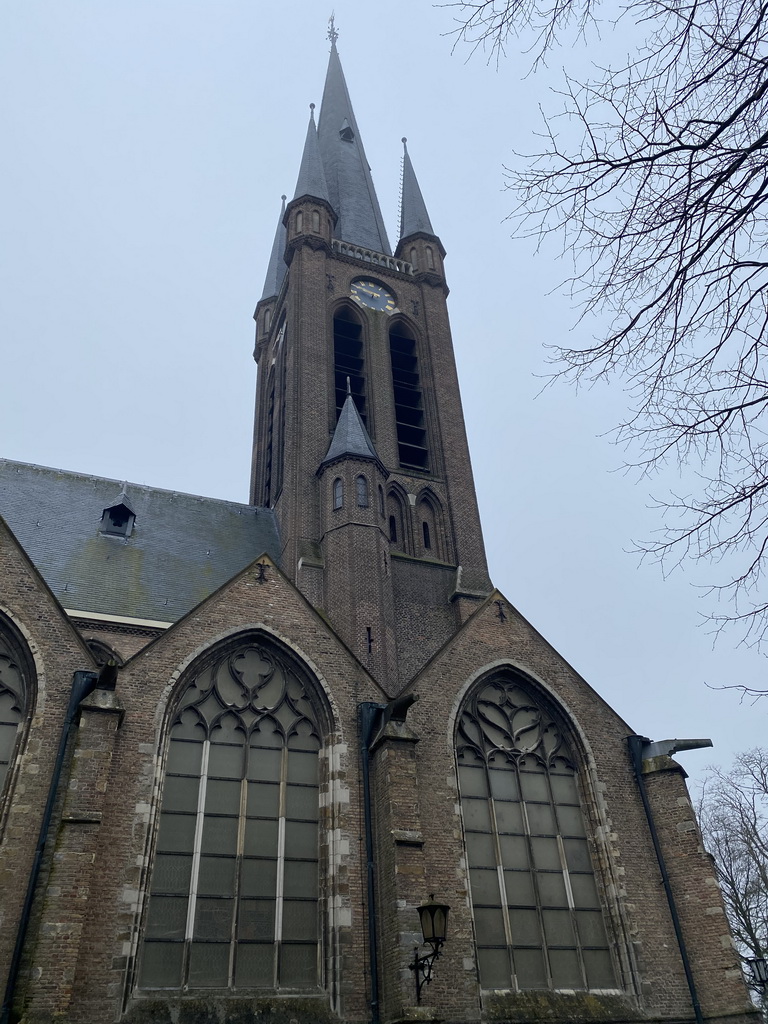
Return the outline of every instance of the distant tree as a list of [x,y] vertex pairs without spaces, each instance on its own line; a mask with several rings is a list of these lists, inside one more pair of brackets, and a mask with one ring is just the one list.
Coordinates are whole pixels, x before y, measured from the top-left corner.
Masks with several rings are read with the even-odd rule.
[[699,817],[706,848],[712,854],[725,903],[726,911],[738,950],[743,959],[768,956],[768,750],[758,748],[738,755],[731,770],[712,769],[704,785],[699,808]]
[[[633,464],[649,473],[670,461],[693,465],[697,482],[691,491],[660,502],[665,526],[659,540],[640,549],[672,563],[690,557],[723,563],[713,589],[733,602],[729,614],[714,618],[740,621],[750,642],[768,641],[768,597],[761,589],[768,551],[768,9],[765,0],[631,0],[614,18],[633,21],[637,50],[618,67],[595,68],[594,77],[580,83],[566,74],[560,110],[545,117],[541,151],[507,173],[523,230],[539,239],[555,233],[574,260],[571,289],[583,304],[583,313],[609,317],[606,333],[586,349],[558,348],[564,376],[586,382],[620,373],[629,384],[633,408],[617,431],[617,441],[634,443]],[[566,29],[587,32],[597,23],[598,0],[478,0],[445,4],[456,15],[458,40],[499,60],[511,39],[532,34],[534,67],[545,58]]]

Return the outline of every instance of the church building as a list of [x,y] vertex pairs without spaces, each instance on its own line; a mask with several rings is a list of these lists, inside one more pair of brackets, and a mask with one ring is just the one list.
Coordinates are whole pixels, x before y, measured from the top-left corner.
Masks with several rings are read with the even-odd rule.
[[405,148],[399,238],[391,248],[332,32],[330,58],[319,117],[311,110],[295,194],[281,209],[256,320],[257,399],[248,505],[0,459],[0,1024],[393,1024],[407,1021],[698,1024],[743,1024],[757,1019],[745,988],[711,860],[704,849],[676,752],[698,741],[651,741],[624,722],[490,582],[447,315],[446,255]]

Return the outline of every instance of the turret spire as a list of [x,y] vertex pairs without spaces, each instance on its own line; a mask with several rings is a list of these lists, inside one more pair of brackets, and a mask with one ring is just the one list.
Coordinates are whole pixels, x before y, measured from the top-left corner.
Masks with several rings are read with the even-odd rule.
[[351,103],[335,43],[336,31],[332,24],[330,35],[332,44],[317,133],[319,148],[330,198],[330,203],[338,217],[335,233],[336,238],[389,255],[391,251],[359,131]]
[[314,113],[315,103],[310,103],[310,118],[294,198],[299,198],[303,196],[310,196],[330,202],[328,189],[318,146],[317,130],[314,119]]
[[261,298],[262,300],[277,296],[280,290],[287,268],[283,258],[286,245],[286,229],[283,223],[285,212],[286,196],[283,194],[281,212],[278,222],[268,265],[263,292]]
[[321,465],[323,465],[343,456],[349,456],[374,460],[380,462],[378,455],[358,411],[351,393],[348,377],[347,396],[343,406],[327,453]]
[[403,138],[404,153],[403,158],[403,175],[400,220],[400,239],[421,232],[434,235],[433,229],[411,161],[407,148],[407,139]]

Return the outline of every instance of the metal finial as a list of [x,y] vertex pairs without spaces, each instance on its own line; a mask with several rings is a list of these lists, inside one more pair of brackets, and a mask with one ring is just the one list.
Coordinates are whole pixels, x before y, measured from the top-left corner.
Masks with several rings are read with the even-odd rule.
[[351,381],[349,376],[347,376],[346,379],[347,392],[347,396],[351,396]]
[[334,49],[339,33],[335,26],[335,12],[332,12],[331,16],[329,19],[329,27],[327,37],[331,42]]
[[287,197],[284,193],[281,197],[281,199],[284,203],[287,199]]
[[404,136],[401,140],[404,146],[404,148],[407,148],[407,138],[405,137]]

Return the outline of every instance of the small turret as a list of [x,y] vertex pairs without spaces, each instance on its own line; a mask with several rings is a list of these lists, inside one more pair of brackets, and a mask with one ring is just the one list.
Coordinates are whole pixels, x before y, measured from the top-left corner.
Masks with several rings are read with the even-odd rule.
[[305,242],[314,246],[321,244],[330,247],[333,230],[337,218],[331,203],[318,145],[317,131],[314,119],[314,102],[310,106],[310,118],[294,197],[288,205],[284,219],[287,236],[286,260],[289,266],[296,246]]

